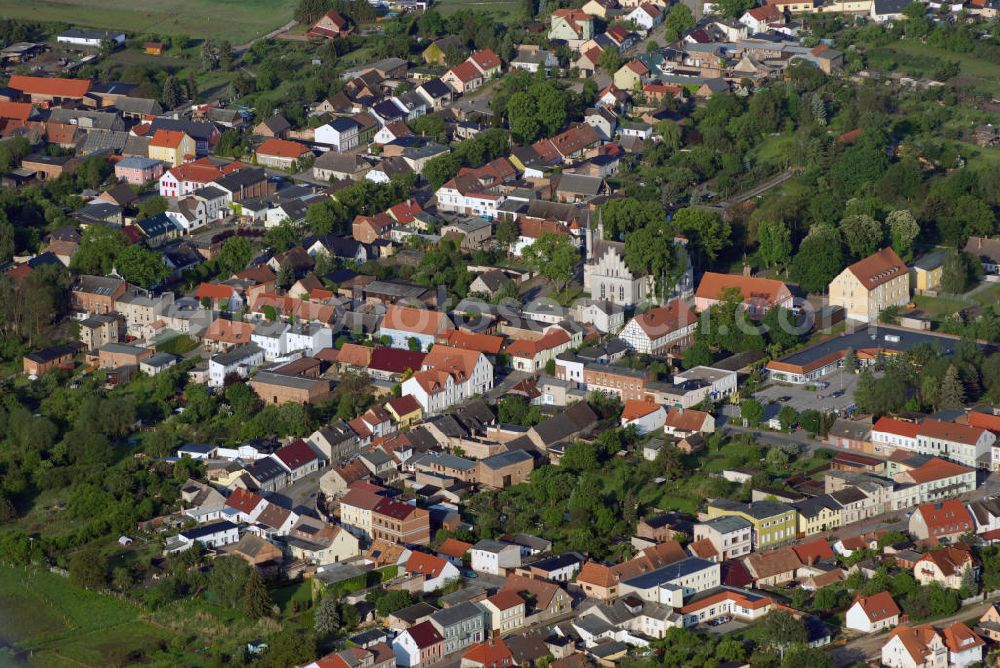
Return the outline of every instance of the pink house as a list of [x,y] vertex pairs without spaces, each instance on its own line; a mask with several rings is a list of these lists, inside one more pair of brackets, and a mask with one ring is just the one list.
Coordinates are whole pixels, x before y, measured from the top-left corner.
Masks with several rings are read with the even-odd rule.
[[165,165],[162,161],[143,157],[133,156],[122,159],[115,165],[115,174],[118,179],[134,185],[141,185],[159,179],[164,173]]

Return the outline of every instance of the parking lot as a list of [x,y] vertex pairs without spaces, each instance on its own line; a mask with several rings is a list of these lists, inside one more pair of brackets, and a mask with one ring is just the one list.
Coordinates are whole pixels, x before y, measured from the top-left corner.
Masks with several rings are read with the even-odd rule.
[[799,412],[807,410],[818,410],[822,412],[832,412],[844,410],[854,404],[854,391],[859,375],[839,370],[837,372],[824,377],[822,381],[811,385],[796,385],[775,383],[756,393],[755,398],[763,404],[775,402],[785,405],[789,405]]

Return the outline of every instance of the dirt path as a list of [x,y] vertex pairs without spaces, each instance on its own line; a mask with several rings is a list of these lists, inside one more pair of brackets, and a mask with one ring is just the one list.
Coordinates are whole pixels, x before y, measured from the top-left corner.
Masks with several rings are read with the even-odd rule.
[[234,56],[239,57],[257,41],[276,37],[281,34],[290,30],[298,24],[297,20],[292,20],[284,25],[264,35],[244,44],[234,47]]

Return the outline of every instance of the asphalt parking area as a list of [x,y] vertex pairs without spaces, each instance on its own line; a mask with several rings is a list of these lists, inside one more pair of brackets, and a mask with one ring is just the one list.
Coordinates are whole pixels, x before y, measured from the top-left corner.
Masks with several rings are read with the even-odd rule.
[[854,391],[858,378],[857,374],[839,370],[814,384],[800,385],[785,384],[776,382],[755,394],[754,398],[763,404],[774,403],[789,405],[797,411],[816,410],[823,412],[838,412],[846,409],[854,404]]

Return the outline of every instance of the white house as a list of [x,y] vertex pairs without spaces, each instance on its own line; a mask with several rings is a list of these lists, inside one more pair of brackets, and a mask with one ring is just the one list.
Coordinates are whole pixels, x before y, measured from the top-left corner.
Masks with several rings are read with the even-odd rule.
[[456,213],[464,215],[474,215],[489,219],[495,218],[499,207],[505,200],[504,195],[484,191],[478,188],[467,188],[460,185],[454,179],[441,186],[436,192],[438,210],[445,213]]
[[392,646],[396,659],[396,665],[411,668],[427,668],[442,657],[444,640],[437,628],[428,619],[401,632],[392,642]]
[[997,436],[988,430],[966,425],[931,418],[927,418],[918,425],[917,434],[917,452],[947,457],[963,465],[975,468],[990,468],[992,464],[992,448]]
[[421,350],[428,350],[436,341],[438,337],[453,329],[453,325],[445,313],[441,312],[398,305],[389,306],[379,328],[379,335],[389,337],[391,346],[396,348],[407,349],[410,339],[416,339],[420,344]]
[[640,400],[627,400],[621,416],[621,427],[634,426],[640,435],[644,435],[662,429],[664,426],[667,414],[663,406],[652,401]]
[[124,32],[103,31],[73,28],[60,33],[57,37],[57,42],[61,44],[69,44],[77,46],[100,47],[104,40],[108,40],[118,47],[124,46],[126,40],[126,36]]
[[169,549],[173,551],[183,551],[189,549],[196,541],[207,548],[212,549],[239,542],[239,531],[238,526],[226,520],[216,522],[201,525],[180,533],[178,537],[177,546]]
[[698,324],[698,318],[684,300],[674,299],[664,306],[655,308],[637,315],[628,322],[619,336],[632,350],[643,354],[661,355],[673,352],[679,352],[688,346],[692,340]]
[[405,573],[425,577],[422,586],[422,592],[432,592],[445,587],[449,584],[460,580],[461,574],[458,568],[446,559],[420,552],[412,552],[404,566]]
[[883,645],[881,652],[882,665],[892,668],[944,668],[953,664],[949,662],[949,652],[941,634],[930,625],[912,627],[903,625],[896,628],[890,632],[888,641]]
[[235,374],[242,378],[247,378],[252,369],[263,364],[264,360],[264,351],[255,344],[251,343],[235,347],[226,352],[215,355],[209,360],[209,387],[223,387],[225,378],[231,374]]
[[505,575],[508,569],[512,569],[521,566],[521,551],[518,545],[510,543],[504,543],[499,541],[484,539],[475,544],[470,550],[471,566],[473,571],[495,575]]
[[315,129],[314,137],[315,143],[328,145],[338,152],[348,151],[358,146],[360,142],[360,123],[348,117],[338,117]]
[[632,21],[640,28],[648,32],[660,24],[664,18],[664,10],[659,6],[652,3],[643,3],[625,16],[625,20]]
[[314,355],[323,349],[332,347],[334,339],[332,329],[315,322],[309,323],[299,322],[294,324],[285,334],[286,341],[285,348],[290,353],[300,351],[309,356]]
[[261,320],[255,326],[250,340],[262,349],[264,356],[264,360],[273,361],[285,356],[287,351],[285,335],[292,325],[280,320],[273,321]]
[[847,628],[864,633],[874,633],[895,627],[899,622],[900,609],[888,592],[881,592],[869,597],[858,597],[847,611],[845,624]]
[[893,418],[882,417],[873,424],[870,436],[872,442],[877,448],[882,447],[891,452],[894,449],[903,449],[913,452],[917,452],[917,438],[918,424]]

